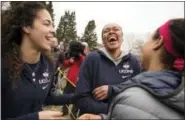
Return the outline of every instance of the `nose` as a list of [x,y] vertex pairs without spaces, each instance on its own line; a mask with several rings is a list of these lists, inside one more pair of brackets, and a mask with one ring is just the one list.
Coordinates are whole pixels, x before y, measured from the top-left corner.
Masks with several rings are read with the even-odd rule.
[[108,34],[109,35],[115,34],[114,30],[111,29]]
[[114,33],[114,30],[112,28],[109,33],[110,34]]
[[53,26],[52,26],[50,30],[50,31],[53,35],[55,38],[56,35],[56,31]]

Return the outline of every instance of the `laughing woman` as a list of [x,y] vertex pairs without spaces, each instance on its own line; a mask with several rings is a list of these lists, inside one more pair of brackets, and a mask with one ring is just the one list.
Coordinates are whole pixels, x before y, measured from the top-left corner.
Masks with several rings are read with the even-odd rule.
[[42,104],[50,105],[54,105],[69,104],[77,97],[71,94],[59,96],[52,94],[53,84],[54,66],[50,54],[54,40],[55,40],[54,36],[55,32],[53,26],[52,19],[49,13],[45,7],[41,3],[37,2],[21,2],[14,7],[10,8],[2,13],[2,38],[1,42],[2,50],[2,77],[1,81],[2,85],[1,90],[2,94],[2,111],[1,115],[2,119],[7,120],[28,120],[51,119],[60,119],[63,113],[51,111],[42,111]]
[[[158,30],[151,36],[146,44],[142,49],[142,66],[146,71],[118,85],[113,85],[109,86],[109,96],[113,96],[117,95],[112,101],[107,115],[103,114],[97,115],[90,114],[86,114],[82,115],[79,119],[84,119],[88,120],[99,119],[103,120],[106,119],[184,119],[184,75],[182,75],[184,71],[184,57],[185,53],[184,49],[185,43],[185,31],[184,27],[185,25],[184,18],[179,19],[173,19],[168,21],[158,28]],[[103,95],[102,98],[106,98]]]

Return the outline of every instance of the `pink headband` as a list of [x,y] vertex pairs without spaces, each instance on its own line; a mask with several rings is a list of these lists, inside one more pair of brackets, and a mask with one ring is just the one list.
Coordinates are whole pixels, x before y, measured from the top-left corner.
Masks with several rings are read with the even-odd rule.
[[173,67],[178,70],[180,71],[183,70],[184,66],[184,60],[179,53],[174,50],[176,49],[174,49],[172,44],[172,40],[169,29],[169,25],[171,21],[169,20],[159,28],[159,32],[160,36],[164,37],[163,38],[164,48],[171,54],[176,57],[176,60],[174,62]]

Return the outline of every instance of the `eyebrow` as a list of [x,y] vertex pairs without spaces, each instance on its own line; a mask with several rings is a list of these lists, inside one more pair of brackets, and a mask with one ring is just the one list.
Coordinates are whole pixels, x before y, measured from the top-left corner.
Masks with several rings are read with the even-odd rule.
[[53,24],[54,23],[49,20],[44,20],[45,23],[45,21],[51,23],[49,24]]
[[109,30],[111,28],[106,28],[103,30]]

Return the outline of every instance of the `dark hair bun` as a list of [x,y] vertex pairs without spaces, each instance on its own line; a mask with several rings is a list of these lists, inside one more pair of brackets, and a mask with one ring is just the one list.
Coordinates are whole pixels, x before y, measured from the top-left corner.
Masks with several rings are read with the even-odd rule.
[[183,57],[185,56],[184,49],[185,51],[185,25],[183,17],[182,19],[173,19],[170,24],[170,31],[173,43],[173,46],[176,51]]

